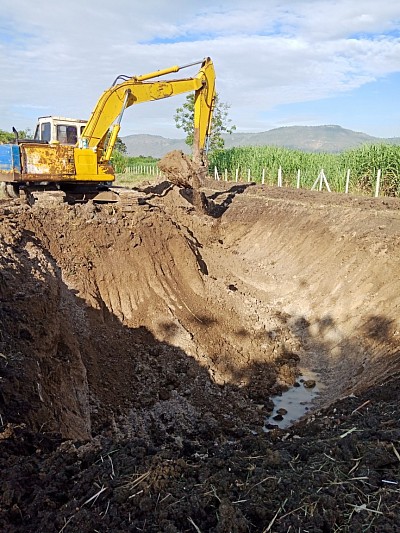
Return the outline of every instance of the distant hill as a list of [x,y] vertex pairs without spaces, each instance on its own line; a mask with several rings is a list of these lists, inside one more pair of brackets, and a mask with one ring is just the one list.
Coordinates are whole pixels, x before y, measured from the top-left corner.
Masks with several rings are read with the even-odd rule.
[[[226,149],[236,146],[258,146],[273,145],[310,152],[339,152],[366,144],[373,144],[384,143],[400,145],[400,137],[386,138],[373,137],[361,132],[356,132],[337,125],[325,125],[323,126],[293,126],[276,128],[265,132],[253,133],[235,133],[224,136]],[[190,148],[185,144],[184,139],[171,139],[153,135],[139,134],[122,137],[123,141],[127,147],[127,151],[130,156],[150,156],[158,158],[170,151],[177,149],[189,154]]]
[[140,134],[126,136],[121,138],[127,148],[127,154],[131,156],[151,156],[157,158],[161,157],[170,151],[175,150],[181,150],[186,153],[190,153],[190,148],[185,143],[184,139],[171,139],[156,135]]

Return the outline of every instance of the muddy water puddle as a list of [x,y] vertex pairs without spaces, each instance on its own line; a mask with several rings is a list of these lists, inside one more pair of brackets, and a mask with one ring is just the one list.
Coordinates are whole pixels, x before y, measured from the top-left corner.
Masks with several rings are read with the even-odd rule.
[[309,370],[302,370],[302,374],[299,375],[294,386],[280,395],[271,398],[274,404],[274,408],[272,412],[266,419],[264,430],[267,432],[273,429],[279,428],[283,429],[287,428],[307,414],[313,409],[313,403],[324,387],[318,374]]

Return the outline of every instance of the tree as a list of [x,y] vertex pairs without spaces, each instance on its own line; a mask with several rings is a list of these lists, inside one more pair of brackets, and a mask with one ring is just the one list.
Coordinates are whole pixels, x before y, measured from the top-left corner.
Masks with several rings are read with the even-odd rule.
[[126,154],[127,152],[127,148],[125,144],[120,137],[117,137],[114,149],[123,154]]
[[[229,124],[233,121],[228,117],[229,104],[221,102],[217,93],[216,93],[214,110],[212,119],[211,130],[208,147],[210,152],[224,148],[224,140],[221,134],[226,133],[231,134],[237,127]],[[176,113],[174,117],[177,128],[185,130],[186,136],[185,142],[189,146],[193,146],[194,136],[194,93],[187,94],[186,101],[182,107],[177,108]]]
[[[14,133],[5,131],[0,129],[0,143],[12,143],[14,142],[16,137]],[[18,133],[18,137],[21,139],[30,139],[33,137],[29,128],[25,129],[27,130],[19,130]]]

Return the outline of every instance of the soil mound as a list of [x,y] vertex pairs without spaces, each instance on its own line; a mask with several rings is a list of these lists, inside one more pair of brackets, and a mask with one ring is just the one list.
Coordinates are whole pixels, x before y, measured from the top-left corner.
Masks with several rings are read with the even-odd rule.
[[[200,192],[207,198],[207,215],[193,207],[179,189],[166,182],[140,189],[141,201],[115,205],[82,204],[27,207],[11,200],[0,203],[0,466],[2,474],[0,529],[5,532],[180,531],[396,531],[400,517],[398,507],[400,447],[398,392],[400,387],[399,288],[400,202],[214,182],[206,182]],[[311,415],[288,429],[263,430],[273,406],[272,398],[294,384],[302,370],[311,368],[325,386]],[[178,185],[188,187],[186,178]]]
[[188,156],[181,151],[175,150],[168,153],[162,158],[158,164],[159,168],[167,179],[176,185],[184,188],[197,189],[204,184],[205,172],[205,168],[197,164]]

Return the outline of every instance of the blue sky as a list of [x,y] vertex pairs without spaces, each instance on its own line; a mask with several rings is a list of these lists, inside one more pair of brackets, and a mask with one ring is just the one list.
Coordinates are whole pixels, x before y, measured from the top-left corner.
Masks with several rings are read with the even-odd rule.
[[[167,1],[107,0],[70,0],[66,2],[43,0],[0,0],[1,13],[0,30],[0,128],[8,130],[15,125],[18,129],[33,128],[37,117],[48,114],[87,118],[101,94],[119,74],[141,74],[209,56],[214,60],[217,76],[217,87],[221,100],[230,104],[230,117],[240,132],[263,131],[282,126],[334,124],[380,137],[400,136],[400,112],[398,104],[400,89],[400,2],[396,0],[355,2],[351,0],[219,0],[197,2],[186,0]],[[123,119],[121,135],[144,133],[180,138],[184,133],[176,129],[173,117],[176,108],[183,103],[185,96],[143,104],[127,110]],[[196,67],[178,73],[177,77],[192,76],[198,71]]]

